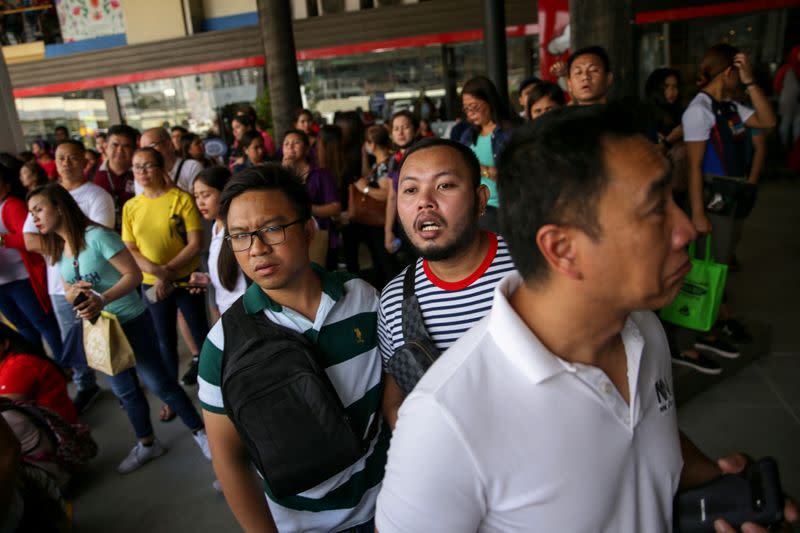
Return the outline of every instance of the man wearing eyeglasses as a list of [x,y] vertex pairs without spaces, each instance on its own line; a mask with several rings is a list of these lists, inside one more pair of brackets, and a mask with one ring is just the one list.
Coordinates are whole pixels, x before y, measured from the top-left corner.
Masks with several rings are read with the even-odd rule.
[[[143,131],[139,144],[140,148],[149,147],[153,148],[159,152],[163,156],[165,163],[165,168],[173,182],[181,189],[193,195],[193,183],[198,174],[202,171],[203,167],[199,162],[192,159],[182,159],[176,155],[169,132],[163,128],[157,127]],[[136,184],[136,191],[138,195],[141,192]]]
[[[368,283],[345,274],[328,272],[309,261],[309,247],[317,230],[311,215],[311,201],[303,184],[290,171],[274,163],[245,169],[229,182],[222,193],[220,214],[226,225],[226,241],[240,267],[253,283],[213,327],[202,349],[199,367],[199,395],[213,456],[213,465],[229,506],[242,528],[247,531],[295,531],[372,532],[375,502],[381,485],[389,435],[380,422],[381,378],[381,360],[377,348],[377,293]],[[348,414],[353,428],[370,428],[376,420],[380,427],[359,459],[325,481],[297,495],[276,498],[255,474],[243,440],[226,411],[221,385],[225,352],[238,354],[254,345],[241,338],[225,338],[223,320],[243,311],[248,315],[264,314],[268,320],[302,334],[315,346],[318,358]],[[280,428],[269,428],[272,433],[280,433]]]

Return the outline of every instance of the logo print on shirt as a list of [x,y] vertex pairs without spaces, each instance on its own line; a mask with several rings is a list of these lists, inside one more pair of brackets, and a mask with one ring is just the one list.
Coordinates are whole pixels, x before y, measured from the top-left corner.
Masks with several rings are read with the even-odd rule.
[[655,383],[655,390],[659,407],[659,411],[662,413],[673,407],[674,403],[673,394],[666,380],[660,377]]
[[363,344],[364,342],[363,335],[360,329],[361,328],[356,327],[354,330],[355,337],[358,344]]

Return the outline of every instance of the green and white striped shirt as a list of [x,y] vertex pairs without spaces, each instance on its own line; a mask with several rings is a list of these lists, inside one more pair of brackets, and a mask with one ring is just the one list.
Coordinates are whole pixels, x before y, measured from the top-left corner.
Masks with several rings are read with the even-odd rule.
[[[323,292],[314,322],[300,314],[273,301],[254,283],[243,294],[244,311],[251,314],[264,312],[268,319],[301,333],[316,345],[326,365],[325,370],[356,428],[366,428],[374,417],[381,417],[382,365],[377,346],[377,323],[378,295],[370,285],[347,274],[331,273],[315,266],[315,272],[320,276]],[[369,521],[374,515],[375,503],[383,476],[390,433],[382,423],[381,429],[372,441],[368,453],[351,466],[320,484],[300,494],[284,498],[274,498],[265,483],[265,494],[276,525],[280,531],[328,532],[342,530]],[[199,396],[203,410],[225,415],[221,388],[221,364],[225,341],[221,319],[212,328],[202,348],[199,365]]]

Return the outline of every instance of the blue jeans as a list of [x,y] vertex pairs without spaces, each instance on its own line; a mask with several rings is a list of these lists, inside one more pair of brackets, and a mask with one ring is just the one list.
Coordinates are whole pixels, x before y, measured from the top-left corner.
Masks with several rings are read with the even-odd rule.
[[[69,331],[76,323],[80,323],[81,319],[77,318],[76,313],[73,307],[66,299],[64,295],[51,294],[50,297],[58,324],[61,330],[61,340],[65,339]],[[96,376],[94,370],[85,366],[73,366],[73,380],[78,391],[91,389],[96,386]],[[63,367],[62,358],[60,357],[55,360]],[[65,352],[64,357],[68,356]]]
[[193,431],[203,428],[203,421],[185,391],[168,374],[163,364],[158,343],[152,334],[154,325],[149,313],[146,311],[137,317],[122,324],[122,328],[135,354],[136,360],[136,367],[109,378],[112,391],[120,399],[138,438],[144,438],[153,434],[149,413],[149,406],[137,378],[137,374],[151,391],[174,410],[188,428]]
[[0,311],[14,326],[25,339],[36,347],[42,348],[42,340],[43,336],[57,361],[61,359],[62,349],[62,339],[56,317],[53,312],[46,313],[37,298],[29,279],[28,278],[0,285]]
[[[187,324],[193,338],[198,347],[202,346],[209,329],[205,309],[205,297],[201,294],[191,295],[186,289],[177,288],[164,300],[154,303],[144,298],[155,325],[155,330],[161,350],[164,366],[173,380],[177,382],[178,376],[178,364],[177,311],[179,308]],[[149,289],[151,285],[143,285],[143,291]]]

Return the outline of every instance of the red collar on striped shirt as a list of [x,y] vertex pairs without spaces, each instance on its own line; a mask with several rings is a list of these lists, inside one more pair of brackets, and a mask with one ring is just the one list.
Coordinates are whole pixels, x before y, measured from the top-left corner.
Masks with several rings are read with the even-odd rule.
[[496,255],[498,247],[498,241],[495,234],[487,231],[485,233],[489,239],[489,248],[484,259],[474,272],[465,278],[455,282],[450,282],[442,280],[436,276],[430,268],[427,260],[423,260],[423,268],[426,275],[431,282],[436,286],[444,290],[453,291],[464,289],[482,277],[493,261]]

